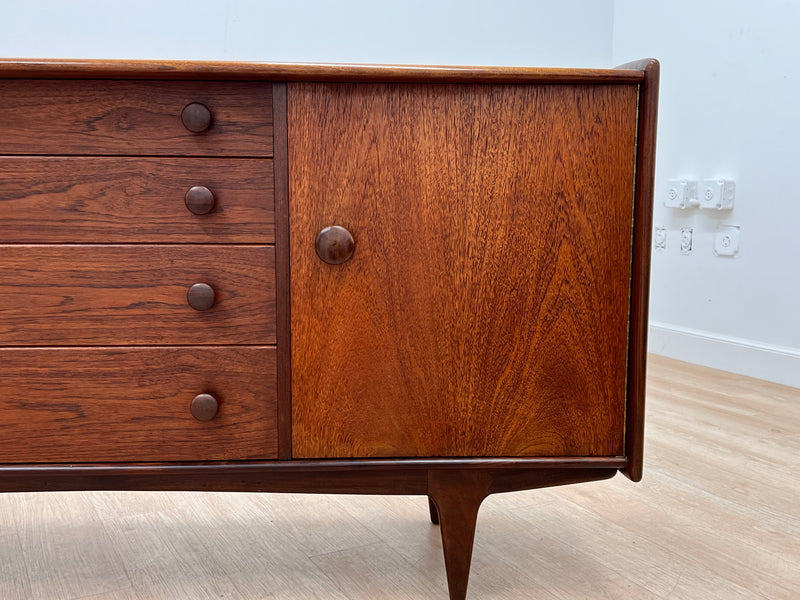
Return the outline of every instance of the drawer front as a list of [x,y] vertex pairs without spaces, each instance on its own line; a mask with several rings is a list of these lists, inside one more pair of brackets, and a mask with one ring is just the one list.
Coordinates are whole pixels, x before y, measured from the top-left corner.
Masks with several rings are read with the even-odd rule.
[[[85,157],[0,157],[0,243],[262,243],[274,243],[274,215],[273,168],[271,159],[204,159]],[[196,214],[209,206],[200,202],[192,204],[193,196],[186,193],[193,188],[193,193],[211,194],[209,213]]]
[[[0,463],[51,462],[158,461],[268,459],[277,458],[276,382],[275,349],[270,347],[152,347],[124,348],[0,349],[3,371],[0,386]],[[192,400],[199,394],[211,394],[219,403],[218,413],[209,421],[199,421],[191,415]]]
[[[0,80],[0,154],[74,154],[272,156],[272,107],[271,84],[242,82],[191,82],[68,80]],[[197,133],[188,130],[182,118],[184,108],[196,102],[208,108],[211,117],[209,128]]]
[[[41,346],[50,345],[275,344],[274,246],[154,246],[132,245],[36,246],[14,245],[0,248],[0,345]],[[214,305],[205,310],[196,310],[189,305],[186,292],[197,283],[212,286]]]

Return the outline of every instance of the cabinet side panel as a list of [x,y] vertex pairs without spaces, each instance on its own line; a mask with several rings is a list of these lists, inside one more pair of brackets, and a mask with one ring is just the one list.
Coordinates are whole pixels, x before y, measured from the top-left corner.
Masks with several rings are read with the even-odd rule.
[[[434,85],[289,83],[288,91],[290,188],[293,454],[295,458],[374,456],[612,456],[623,455],[637,85]],[[335,267],[320,261],[314,250],[315,234],[330,224],[347,228],[356,240],[353,259]]]
[[660,66],[657,60],[649,59],[638,64],[644,71],[644,80],[640,87],[639,112],[639,127],[637,141],[636,198],[634,235],[631,320],[626,445],[627,467],[622,471],[635,482],[641,480],[643,465],[645,398],[650,262],[653,209],[659,78]]

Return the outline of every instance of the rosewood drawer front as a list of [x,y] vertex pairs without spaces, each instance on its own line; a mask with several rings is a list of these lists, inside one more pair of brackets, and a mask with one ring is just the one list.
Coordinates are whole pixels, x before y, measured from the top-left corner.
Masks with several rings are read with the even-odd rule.
[[[71,155],[75,154],[136,155],[251,156],[270,157],[273,149],[272,84],[243,82],[51,80],[0,80],[0,154]],[[201,108],[194,112],[201,105],[209,112],[204,120]],[[208,126],[200,130],[207,120]]]
[[269,244],[274,242],[274,211],[273,166],[271,159],[198,159],[107,157],[0,157],[0,243],[248,243]]
[[275,264],[273,246],[229,246],[69,245],[12,245],[0,247],[0,345],[39,346],[54,345],[275,344]]
[[[255,347],[191,347],[0,349],[3,372],[0,385],[0,462],[196,461],[277,458],[275,348]],[[205,393],[218,401],[218,411],[210,420],[200,421],[192,415],[192,399]]]

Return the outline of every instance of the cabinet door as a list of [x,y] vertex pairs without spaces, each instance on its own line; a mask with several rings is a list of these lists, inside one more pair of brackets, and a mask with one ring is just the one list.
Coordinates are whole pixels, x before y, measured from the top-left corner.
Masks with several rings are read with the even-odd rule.
[[[293,457],[614,456],[623,454],[637,100],[635,85],[455,85],[293,83],[288,88],[291,269]],[[349,230],[356,245],[351,259],[338,266],[321,261],[314,248],[319,230],[335,224]]]

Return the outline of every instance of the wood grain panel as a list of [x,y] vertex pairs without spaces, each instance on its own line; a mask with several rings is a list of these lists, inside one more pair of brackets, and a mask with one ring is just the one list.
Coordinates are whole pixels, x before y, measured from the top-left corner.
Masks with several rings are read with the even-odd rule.
[[[272,159],[209,159],[62,157],[0,157],[0,243],[113,243],[117,242],[178,243],[274,243],[274,200]],[[184,201],[185,194],[192,186],[205,186],[215,195],[216,207],[211,214],[197,215],[188,210]]]
[[[637,86],[483,86],[332,84],[288,84],[292,270],[293,457],[410,456],[615,456],[623,453]],[[342,225],[354,234],[356,249],[352,260],[338,267],[322,263],[313,251],[316,233],[327,225]]]
[[[137,245],[33,246],[0,246],[0,345],[46,345],[275,344],[274,246],[153,246]],[[216,290],[216,303],[210,310],[196,311],[187,304],[187,288],[196,283],[207,283]]]
[[[35,462],[144,461],[264,459],[277,457],[276,390],[275,348],[267,347],[176,347],[0,349],[3,371],[0,386],[0,463]],[[190,416],[190,401],[199,393],[213,394],[221,404],[215,419],[202,423]]]
[[[272,128],[271,85],[267,83],[227,82],[194,82],[51,80],[0,80],[0,154],[96,154],[272,156]],[[206,105],[214,118],[208,130],[198,134],[189,131],[182,125],[181,112],[186,105],[195,102]]]

